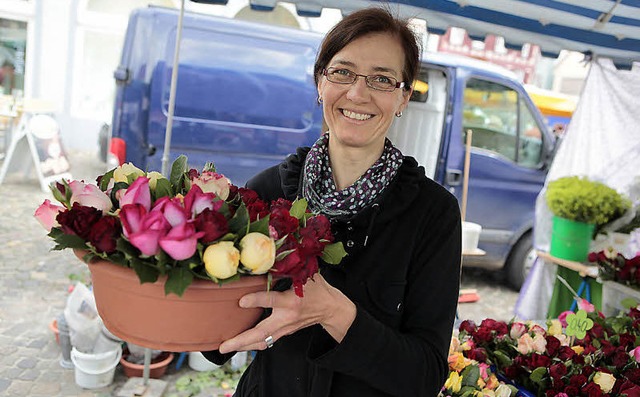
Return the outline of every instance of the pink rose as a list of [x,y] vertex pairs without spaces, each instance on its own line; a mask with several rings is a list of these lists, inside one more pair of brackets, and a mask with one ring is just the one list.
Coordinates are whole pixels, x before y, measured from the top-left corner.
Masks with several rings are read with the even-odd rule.
[[568,324],[566,320],[566,318],[569,314],[573,314],[573,312],[571,311],[565,311],[559,314],[558,319],[561,323],[563,328],[566,328]]
[[198,239],[205,234],[202,232],[196,232],[194,224],[189,222],[180,224],[172,228],[165,236],[160,238],[159,243],[161,248],[171,257],[176,260],[183,260],[191,257],[195,253]]
[[184,198],[184,207],[187,213],[191,214],[191,218],[195,217],[207,208],[214,211],[218,211],[223,205],[223,200],[215,200],[216,198],[215,194],[211,193],[204,193],[198,185],[193,185],[191,189],[187,193]]
[[219,197],[223,200],[228,199],[229,193],[230,181],[223,175],[213,172],[209,171],[205,171],[197,177],[191,180],[192,185],[196,185],[200,187],[203,192],[208,193],[213,193]]
[[639,346],[630,351],[629,354],[636,362],[640,362],[640,346]]
[[100,210],[104,213],[110,211],[112,207],[111,199],[95,185],[82,183],[82,182],[73,180],[68,184],[72,192],[70,203],[77,203],[83,206],[92,207]]
[[177,226],[186,222],[190,219],[189,215],[185,209],[182,205],[179,198],[175,198],[171,199],[165,196],[157,200],[152,209],[152,212],[158,212],[162,214],[166,219],[172,227]]
[[517,348],[518,352],[524,355],[526,355],[530,353],[534,350],[533,347],[533,338],[528,334],[523,334],[518,340]]
[[120,207],[130,204],[141,204],[148,212],[151,205],[151,200],[149,184],[149,178],[141,176],[136,179],[126,190],[119,198]]
[[588,313],[593,312],[595,312],[595,306],[585,299],[581,299],[577,301],[577,306],[579,310],[584,310]]
[[56,217],[60,211],[66,210],[64,207],[53,204],[48,199],[44,199],[46,200],[35,210],[34,216],[39,223],[49,232],[51,231],[52,227],[60,227],[59,223],[56,221]]
[[509,335],[513,339],[517,339],[527,332],[527,328],[525,324],[521,322],[516,322],[512,324]]
[[153,211],[148,213],[141,204],[130,204],[125,206],[121,209],[120,216],[123,226],[123,231],[128,240],[145,255],[150,256],[156,255],[160,250],[159,239],[166,235],[170,228],[170,225],[165,218],[162,213]]
[[545,353],[546,349],[547,342],[545,337],[544,336],[540,334],[536,334],[533,339],[533,341],[532,346],[534,351],[538,353]]

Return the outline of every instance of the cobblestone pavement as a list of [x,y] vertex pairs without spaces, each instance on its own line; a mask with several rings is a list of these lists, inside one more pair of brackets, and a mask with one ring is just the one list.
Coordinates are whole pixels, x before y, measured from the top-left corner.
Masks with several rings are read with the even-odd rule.
[[[88,269],[69,251],[50,251],[53,245],[43,229],[32,216],[35,209],[46,198],[52,199],[50,193],[41,191],[35,175],[9,174],[0,187],[0,396],[15,397],[62,397],[73,396],[86,397],[115,395],[127,379],[118,365],[113,385],[95,390],[84,390],[75,384],[74,370],[65,369],[60,366],[61,352],[48,325],[64,308],[71,274],[89,277]],[[478,320],[488,317],[500,320],[510,320],[518,294],[499,284],[491,274],[473,269],[463,271],[463,288],[477,288],[481,300],[474,303],[462,303],[459,308],[459,318]],[[69,153],[73,178],[91,181],[106,170],[95,152],[73,152]],[[171,365],[163,379],[169,383],[165,395],[175,391],[175,381],[180,377],[193,372],[185,362],[179,370],[175,370],[175,363]]]

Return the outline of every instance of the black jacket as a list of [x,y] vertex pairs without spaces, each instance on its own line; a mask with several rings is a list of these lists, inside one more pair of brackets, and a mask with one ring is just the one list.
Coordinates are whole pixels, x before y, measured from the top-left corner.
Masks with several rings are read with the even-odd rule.
[[[259,352],[243,376],[235,396],[287,397],[436,396],[448,374],[447,357],[458,298],[461,256],[461,220],[457,200],[441,186],[428,178],[413,158],[406,157],[395,179],[375,202],[355,216],[332,221],[332,228],[337,240],[342,241],[348,254],[339,266],[321,265],[321,273],[331,285],[339,289],[357,305],[357,315],[343,341],[339,344],[318,325],[303,329],[292,335],[279,339],[272,348]],[[263,171],[248,182],[247,187],[256,190],[265,201],[282,197],[293,200],[300,195],[301,168],[309,148],[303,148],[278,166]],[[221,358],[212,352],[204,353],[210,360],[220,362]]]

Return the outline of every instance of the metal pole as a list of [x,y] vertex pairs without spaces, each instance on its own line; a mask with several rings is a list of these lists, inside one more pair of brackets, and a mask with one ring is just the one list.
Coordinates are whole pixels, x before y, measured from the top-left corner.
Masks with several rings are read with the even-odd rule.
[[175,102],[175,95],[178,75],[179,57],[184,12],[185,4],[185,0],[182,0],[178,22],[172,72],[171,81],[169,102],[167,122],[165,133],[165,139],[162,160],[162,168],[161,173],[168,178],[168,171],[170,149]]
[[150,348],[145,347],[144,352],[144,358],[143,379],[143,386],[147,386],[149,382],[150,374],[151,352],[152,353]]

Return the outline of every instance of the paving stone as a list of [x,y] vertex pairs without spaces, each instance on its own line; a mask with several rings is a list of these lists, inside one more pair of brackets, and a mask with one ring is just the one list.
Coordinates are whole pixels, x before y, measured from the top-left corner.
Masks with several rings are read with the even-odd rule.
[[16,365],[20,368],[33,368],[36,366],[37,362],[37,361],[35,358],[31,357],[19,361]]
[[40,374],[40,371],[35,369],[27,369],[20,375],[18,379],[20,380],[29,381],[33,381],[37,379]]
[[4,378],[0,378],[0,392],[2,392],[8,388],[11,384],[12,381],[9,379]]

